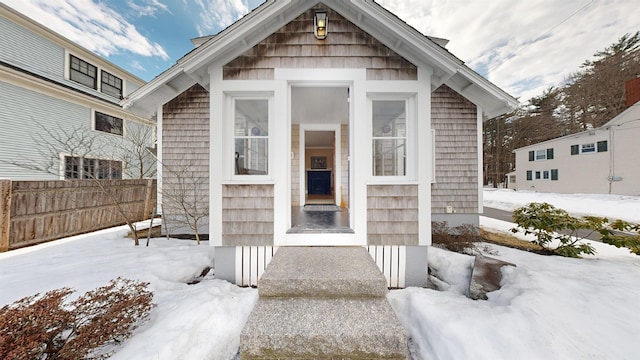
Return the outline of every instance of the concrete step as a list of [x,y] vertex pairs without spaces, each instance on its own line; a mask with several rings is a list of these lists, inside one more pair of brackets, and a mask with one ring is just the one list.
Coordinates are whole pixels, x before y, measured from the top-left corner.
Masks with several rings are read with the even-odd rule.
[[349,298],[368,297],[385,297],[388,291],[386,281],[384,277],[364,247],[280,247],[259,282],[258,288],[260,297],[303,297],[328,298],[345,297]]
[[405,332],[386,298],[325,298],[320,299],[304,298],[266,298],[260,297],[241,334],[240,345],[240,355],[242,360],[257,359],[407,359],[407,341]]

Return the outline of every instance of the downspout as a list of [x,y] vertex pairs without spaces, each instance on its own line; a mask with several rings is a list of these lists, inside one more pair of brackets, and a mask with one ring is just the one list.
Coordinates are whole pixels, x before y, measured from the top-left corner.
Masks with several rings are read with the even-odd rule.
[[612,126],[610,126],[609,128],[608,126],[609,137],[608,142],[609,140],[609,149],[610,147],[609,156],[610,156],[609,163],[609,175],[608,179],[609,183],[609,189],[608,193],[611,194],[612,192],[612,184],[614,180],[615,173],[614,156],[614,134]]
[[616,159],[614,151],[615,151],[614,140],[615,142],[615,134],[613,126],[609,126],[609,146],[611,150],[609,152],[609,194],[611,194],[614,179],[616,175],[615,159]]

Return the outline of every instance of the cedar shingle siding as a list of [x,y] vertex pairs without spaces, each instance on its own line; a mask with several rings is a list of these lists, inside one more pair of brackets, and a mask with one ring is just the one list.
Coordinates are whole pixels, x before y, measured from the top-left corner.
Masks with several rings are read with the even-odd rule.
[[448,87],[443,85],[432,93],[432,127],[435,131],[435,171],[436,183],[432,185],[432,213],[440,214],[445,213],[446,206],[452,206],[456,213],[478,213],[479,190],[478,181],[478,136],[477,109],[475,105],[464,98]]
[[274,230],[274,190],[273,185],[223,185],[222,214],[222,241],[224,246],[247,246],[251,245],[260,246],[272,246]]
[[368,80],[417,80],[417,67],[388,48],[334,11],[325,9],[328,13],[330,35],[324,40],[317,40],[313,34],[313,17],[317,7],[304,13],[237,58],[225,65],[223,70],[224,80],[245,79],[274,79],[274,68],[366,68]]
[[[209,199],[209,94],[202,86],[196,84],[192,87],[163,106],[162,133],[162,179],[163,217],[166,228],[170,233],[191,233],[185,221],[184,213],[180,209],[181,198],[201,215],[208,214]],[[200,233],[208,233],[208,217],[204,217],[198,227]]]
[[368,194],[367,199],[368,245],[418,245],[419,241],[418,185],[370,185],[367,190]]

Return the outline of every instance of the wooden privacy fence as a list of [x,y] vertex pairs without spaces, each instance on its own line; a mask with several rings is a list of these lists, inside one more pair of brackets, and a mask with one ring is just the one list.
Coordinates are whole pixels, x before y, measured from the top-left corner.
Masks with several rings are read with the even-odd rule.
[[70,180],[48,181],[13,181],[0,179],[0,252],[119,225],[126,224],[124,215],[131,221],[139,221],[149,218],[156,200],[156,181],[151,179],[119,180]]

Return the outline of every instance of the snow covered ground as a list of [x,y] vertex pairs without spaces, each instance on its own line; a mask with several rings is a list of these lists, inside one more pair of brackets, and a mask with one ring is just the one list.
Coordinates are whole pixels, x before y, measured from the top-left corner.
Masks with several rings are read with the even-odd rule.
[[[449,270],[441,274],[448,285],[447,291],[413,288],[389,292],[389,300],[408,330],[413,359],[640,359],[640,348],[636,342],[640,324],[640,312],[636,311],[640,295],[640,257],[604,244],[597,244],[598,254],[582,260],[537,255],[489,244],[492,256],[518,265],[503,271],[503,289],[490,293],[488,301],[473,301],[464,296],[472,257],[432,248],[429,253],[430,264]],[[188,240],[151,239],[151,247],[134,247],[131,239],[125,239],[125,226],[29,248],[0,254],[0,306],[32,294],[66,286],[83,292],[105,284],[111,279],[120,276],[149,282],[157,307],[152,312],[150,321],[136,331],[133,337],[122,345],[111,359],[233,359],[237,353],[240,331],[257,298],[256,289],[243,289],[209,276],[195,286],[185,284],[212,263],[213,252],[206,242],[199,246]],[[640,198],[594,195],[565,195],[486,190],[485,205],[510,210],[532,201],[551,203],[576,215],[591,214],[640,221]],[[482,217],[482,227],[506,232],[513,224]]]

